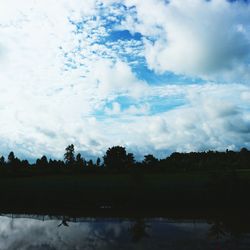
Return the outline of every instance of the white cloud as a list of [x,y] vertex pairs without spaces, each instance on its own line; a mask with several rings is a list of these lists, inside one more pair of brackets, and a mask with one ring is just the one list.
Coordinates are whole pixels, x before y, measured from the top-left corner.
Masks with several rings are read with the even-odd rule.
[[120,114],[121,110],[120,104],[117,102],[113,102],[112,104],[112,108],[110,108],[106,107],[105,109],[105,113],[109,115],[115,115]]
[[241,108],[245,103],[241,102],[240,95],[246,91],[243,86],[231,85],[232,86],[205,85],[207,86],[190,89],[187,93],[188,105],[155,117],[156,121],[152,123],[152,132],[151,139],[154,145],[158,148],[182,151],[192,151],[212,149],[217,150],[224,150],[228,148],[238,149],[243,146],[249,147],[250,143],[250,119],[245,116],[250,113],[243,108]]
[[[138,117],[122,117],[120,120],[116,119],[108,118],[102,121],[102,130],[106,132],[106,145],[111,146],[115,144],[119,144],[124,145],[133,150],[139,155],[152,152],[157,154],[161,152],[182,151],[221,150],[231,149],[238,150],[243,146],[250,147],[250,120],[249,111],[243,107],[248,105],[248,100],[242,102],[241,98],[242,94],[247,92],[250,89],[242,85],[208,85],[186,87],[185,97],[187,101],[186,105],[177,108],[169,111],[153,115],[146,115]],[[156,89],[152,89],[152,95],[160,90]],[[162,96],[164,96],[164,88],[161,88]],[[171,98],[168,93],[168,98]],[[167,87],[166,92],[169,91]]]
[[[90,155],[102,155],[107,147],[118,144],[127,146],[140,154],[165,150],[197,150],[206,148],[217,149],[232,147],[236,148],[249,145],[249,88],[239,85],[171,85],[153,86],[137,78],[130,64],[121,58],[121,53],[130,54],[132,50],[141,58],[142,42],[110,42],[106,44],[100,43],[101,38],[107,36],[108,30],[98,11],[99,1],[86,1],[83,6],[82,1],[23,1],[1,1],[0,18],[0,134],[1,154],[6,154],[13,149],[18,156],[35,158],[45,154],[55,157],[61,157],[67,144],[74,143],[78,150]],[[224,1],[214,0],[212,4],[194,1],[173,1],[168,6],[159,0],[138,1],[126,0],[127,5],[136,5],[139,24],[133,20],[135,13],[130,15],[126,24],[128,28],[156,38],[156,44],[146,40],[146,56],[151,67],[158,71],[172,70],[177,73],[196,75],[212,78],[221,72],[224,77],[236,76],[240,69],[242,77],[247,79],[246,64],[248,53],[245,49],[248,33],[247,25],[249,8],[235,5],[235,11]],[[169,103],[177,98],[181,99],[187,104],[167,112],[161,111],[157,114],[152,114],[154,102]],[[208,56],[211,56],[211,65],[218,64],[218,72],[207,68]],[[130,102],[125,108],[117,97],[129,98]],[[82,30],[77,32],[75,23],[82,19]],[[193,42],[200,50],[199,54],[192,52]],[[224,66],[238,64],[229,73]],[[209,20],[209,29],[204,31],[205,20]],[[172,45],[167,42],[170,38],[177,41]],[[182,58],[174,55],[179,51],[183,54]],[[224,44],[214,37],[219,34]],[[100,118],[96,113],[100,111],[105,111]],[[217,53],[225,53],[216,60]],[[107,103],[113,103],[110,109],[106,107]],[[222,10],[227,14],[225,18],[221,14]],[[112,9],[113,13],[123,11]],[[183,59],[190,59],[187,65]],[[105,7],[113,2],[107,1]],[[228,40],[223,40],[228,33]],[[214,25],[220,23],[219,29]],[[201,7],[205,8],[198,14]],[[205,44],[209,50],[205,51]],[[235,17],[238,12],[239,18]]]
[[245,91],[247,92],[243,92],[241,96],[242,100],[248,103],[250,103],[250,91]]
[[[69,143],[75,143],[81,150],[86,151],[90,154],[100,154],[103,150],[103,137],[93,115],[96,109],[103,107],[106,100],[111,100],[121,93],[135,98],[139,97],[148,85],[137,79],[129,66],[120,60],[114,52],[103,45],[96,42],[105,35],[106,30],[100,18],[93,19],[91,15],[98,12],[96,1],[72,1],[26,1],[22,2],[16,1],[1,1],[0,18],[0,122],[1,129],[0,133],[1,153],[7,154],[11,150],[16,151],[17,155],[25,157],[38,157],[45,153],[57,157],[61,157],[64,147]],[[83,21],[83,30],[80,34],[75,33],[76,26],[68,20]],[[71,66],[64,66],[67,62]],[[109,55],[106,59],[104,54]]]
[[110,94],[115,94],[115,95],[123,93],[124,94],[129,94],[130,96],[137,97],[143,94],[143,93],[147,88],[147,84],[142,81],[140,81],[136,78],[131,69],[127,64],[118,60],[115,63],[109,60],[102,60],[94,61],[94,62],[90,64],[91,73],[89,76],[89,81],[95,81],[97,85],[96,94],[101,98],[108,96]]
[[137,31],[148,37],[154,38],[154,42],[146,37],[145,42],[145,55],[149,67],[158,72],[172,71],[177,74],[181,74],[213,80],[221,80],[230,82],[235,81],[249,82],[250,78],[250,70],[249,66],[250,58],[250,6],[241,2],[237,2],[233,4],[225,0],[214,0],[210,1],[192,0],[183,1],[179,0],[172,0],[168,2],[161,0],[150,0],[146,1],[130,0],[124,1],[130,6],[135,5],[136,11],[129,15],[126,22],[122,25],[133,32]]
[[122,110],[121,107],[120,103],[116,102],[113,102],[111,108],[105,107],[104,112],[105,110],[105,114],[110,115],[119,115],[119,117],[131,116],[136,115],[145,115],[149,113],[150,109],[150,105],[146,103],[147,104],[137,105],[131,105],[128,107]]

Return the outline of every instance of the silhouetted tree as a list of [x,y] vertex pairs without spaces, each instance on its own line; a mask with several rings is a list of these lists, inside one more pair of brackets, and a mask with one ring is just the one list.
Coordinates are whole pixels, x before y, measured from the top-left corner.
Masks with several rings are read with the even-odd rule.
[[159,160],[152,155],[153,154],[147,154],[149,155],[145,155],[144,158],[143,162],[142,162],[144,166],[149,167],[155,167],[157,165],[158,161]]
[[41,165],[40,161],[41,162],[42,161],[38,158],[36,161],[35,165],[36,167],[40,167]]
[[73,165],[75,161],[74,150],[74,145],[72,144],[65,148],[66,151],[64,155],[64,158],[66,165]]
[[8,156],[8,165],[13,168],[18,168],[16,167],[21,166],[21,162],[16,156],[15,158],[14,152],[10,152]]
[[1,156],[0,159],[0,165],[1,167],[5,165],[5,160],[4,156]]
[[135,161],[133,153],[128,153],[127,155],[126,166],[129,167],[133,167],[135,165]]
[[8,162],[9,164],[13,164],[15,160],[15,157],[14,152],[11,151],[8,156]]
[[80,153],[79,152],[76,156],[76,165],[79,167],[85,167],[86,166],[86,162],[83,157],[82,157]]
[[240,152],[241,154],[245,154],[249,152],[247,148],[243,147],[244,148],[241,148]]
[[46,156],[44,155],[40,158],[42,159],[37,159],[36,164],[37,167],[47,167],[49,164]]
[[124,168],[126,165],[127,161],[127,157],[126,150],[124,147],[119,146],[115,146],[111,148],[110,148],[106,151],[106,155],[103,157],[104,161],[104,164],[107,168],[114,169]]
[[[168,172],[192,171],[197,170],[201,171],[222,172],[233,172],[238,169],[246,168],[250,169],[249,165],[250,157],[250,149],[244,148],[237,152],[230,150],[223,152],[214,151],[185,153],[175,152],[164,159],[159,160],[151,154],[145,155],[143,162],[136,162],[133,153],[127,153],[125,147],[119,146],[114,146],[108,149],[103,157],[103,163],[101,163],[101,159],[99,157],[93,164],[92,160],[86,162],[80,153],[75,156],[74,145],[72,144],[65,149],[66,151],[64,155],[64,161],[50,159],[49,163],[45,155],[38,159],[33,166],[42,167],[51,167],[58,173],[64,173],[68,171],[62,171],[58,169],[67,166],[87,166],[91,168],[97,166],[104,166],[108,169],[119,169],[117,170],[133,168],[133,171],[126,170],[126,171],[137,174],[136,169],[143,177],[143,169],[148,169],[152,172]],[[10,152],[6,162],[3,156],[0,159],[0,166],[9,166],[15,169],[20,167],[21,170],[30,166],[29,162],[25,160],[22,161],[15,156],[14,152]],[[237,190],[237,178],[228,181],[232,190]],[[98,173],[100,168],[96,168],[98,171],[88,171]],[[137,166],[134,169],[133,166]],[[145,170],[146,173],[149,170]]]
[[99,167],[100,166],[100,162],[101,162],[100,158],[98,157],[96,161],[96,166]]
[[49,159],[48,166],[49,167],[56,169],[57,169],[61,168],[65,166],[64,162],[60,160],[55,160]]
[[28,168],[29,167],[29,163],[28,160],[22,160],[20,164],[22,168],[23,167],[24,168]]
[[58,160],[57,162],[56,160],[57,167],[61,168],[64,167],[65,167],[65,165],[64,161],[60,160]]
[[240,168],[247,168],[248,165],[249,167],[250,152],[247,148],[243,148],[240,150],[239,157],[239,162]]
[[91,168],[95,166],[94,165],[93,160],[90,159],[87,163],[87,166]]
[[48,164],[48,161],[46,156],[44,154],[41,158],[41,163],[45,168]]

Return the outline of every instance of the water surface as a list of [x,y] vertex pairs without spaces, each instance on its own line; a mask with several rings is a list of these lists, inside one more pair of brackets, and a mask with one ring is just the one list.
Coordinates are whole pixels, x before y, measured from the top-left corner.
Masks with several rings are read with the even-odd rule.
[[29,250],[64,250],[68,249],[72,250],[105,249],[109,250],[116,249],[163,249],[165,250],[170,249],[177,250],[182,249],[191,250],[202,249],[200,250],[213,249],[219,250],[224,249],[230,249],[234,250],[241,249],[250,249],[250,234],[239,229],[235,230],[229,227],[219,220],[209,222],[205,220],[185,220],[156,218],[150,219],[136,218],[132,219],[96,218],[70,218],[63,216],[57,216],[53,217],[49,216],[21,215],[2,215],[0,218],[0,250],[12,249]]

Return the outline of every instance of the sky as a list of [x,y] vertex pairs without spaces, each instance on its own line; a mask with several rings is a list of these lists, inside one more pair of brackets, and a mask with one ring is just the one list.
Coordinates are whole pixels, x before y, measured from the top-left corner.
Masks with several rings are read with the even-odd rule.
[[232,1],[222,0],[83,0],[0,0],[0,154],[6,155],[12,150],[20,158],[34,159],[45,154],[53,158],[62,158],[66,146],[73,143],[77,152],[81,152],[85,157],[102,156],[109,146],[118,145],[126,147],[128,152],[134,152],[138,159],[149,152],[161,158],[175,151],[183,152],[215,150],[238,150],[243,147],[250,148],[250,2],[245,0]]

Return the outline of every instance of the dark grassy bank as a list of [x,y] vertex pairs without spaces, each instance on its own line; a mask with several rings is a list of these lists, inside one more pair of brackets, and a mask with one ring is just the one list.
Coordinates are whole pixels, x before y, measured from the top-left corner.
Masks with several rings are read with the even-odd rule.
[[69,145],[64,156],[64,161],[47,159],[46,155],[37,160],[35,164],[31,164],[27,161],[18,159],[12,151],[9,155],[7,161],[0,156],[0,210],[28,210],[26,209],[54,212],[73,211],[94,211],[98,212],[108,211],[115,213],[128,213],[132,211],[138,213],[162,213],[167,210],[187,210],[196,211],[209,210],[246,209],[250,208],[249,196],[250,192],[250,170],[249,166],[250,156],[250,151],[243,149],[239,152],[228,151],[224,152],[217,152],[175,153],[164,159],[159,160],[152,155],[146,155],[141,163],[135,161],[132,153],[127,153],[124,147],[116,146],[108,149],[103,158],[103,162],[98,158],[95,163],[91,159],[87,162],[79,153],[75,158],[74,145]]
[[152,174],[140,172],[140,173],[107,174],[98,175],[92,174],[62,175],[27,176],[5,177],[0,179],[0,211],[27,211],[27,209],[33,211],[56,212],[64,213],[64,211],[91,211],[94,213],[130,213],[130,212],[150,214],[152,212],[160,215],[163,211],[170,210],[206,210],[217,211],[222,210],[245,209],[250,208],[249,196],[250,192],[250,171],[238,171],[220,173],[216,172],[211,173],[197,172],[190,173]]

